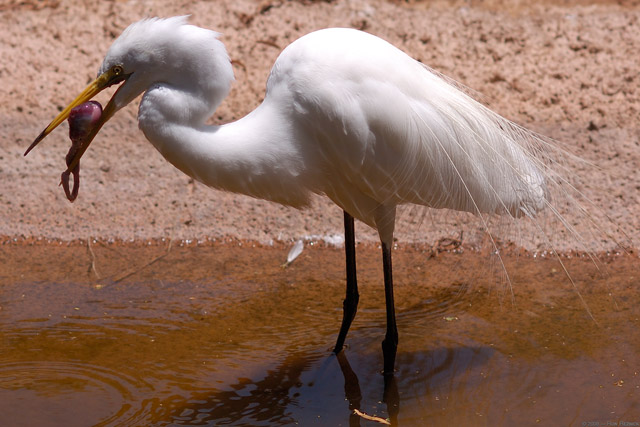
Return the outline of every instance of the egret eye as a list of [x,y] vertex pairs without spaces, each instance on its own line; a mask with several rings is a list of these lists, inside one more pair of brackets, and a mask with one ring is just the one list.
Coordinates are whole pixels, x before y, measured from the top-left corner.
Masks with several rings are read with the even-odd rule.
[[113,74],[115,75],[119,75],[123,73],[123,67],[120,65],[114,65],[111,69]]

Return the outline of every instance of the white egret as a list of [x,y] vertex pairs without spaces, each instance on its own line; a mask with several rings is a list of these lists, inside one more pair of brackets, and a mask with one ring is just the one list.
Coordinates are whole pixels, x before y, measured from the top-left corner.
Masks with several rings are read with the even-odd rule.
[[377,230],[382,246],[387,322],[383,346],[385,374],[393,373],[398,337],[394,312],[391,253],[397,205],[412,204],[483,214],[533,217],[549,204],[550,155],[544,141],[482,106],[436,73],[378,37],[352,29],[326,29],[311,33],[290,44],[278,57],[268,78],[265,100],[257,109],[238,121],[222,125],[204,124],[228,93],[234,78],[230,59],[217,33],[188,24],[186,16],[163,19],[146,19],[130,25],[109,49],[96,79],[51,122],[28,149],[27,153],[67,117],[71,109],[110,86],[122,83],[66,171],[71,171],[101,127],[114,113],[141,95],[138,118],[140,129],[161,154],[181,171],[209,186],[299,208],[307,207],[313,194],[326,195],[344,210],[347,284],[343,320],[334,351],[339,353],[358,307],[354,234],[354,217]]

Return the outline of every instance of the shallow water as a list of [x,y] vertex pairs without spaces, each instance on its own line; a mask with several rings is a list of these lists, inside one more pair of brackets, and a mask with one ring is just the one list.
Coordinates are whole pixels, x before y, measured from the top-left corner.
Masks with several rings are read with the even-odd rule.
[[106,245],[93,240],[92,244],[18,243],[0,245],[0,410],[3,425],[19,426],[156,425],[377,425],[355,414],[353,409],[403,425],[623,425],[640,425],[640,318],[637,256],[604,258],[599,269],[607,271],[606,279],[585,259],[564,259],[589,312],[555,260],[514,254],[505,257],[509,281],[494,272],[501,270],[494,257],[472,252],[444,253],[430,259],[428,249],[400,248],[395,253],[396,302],[400,340],[395,381],[384,382],[380,342],[384,334],[384,294],[378,248],[365,245],[358,246],[360,307],[340,358],[330,354],[340,325],[344,282],[343,250],[318,246],[308,247],[290,267],[281,269],[289,248],[264,248],[236,242],[203,247],[155,244]]

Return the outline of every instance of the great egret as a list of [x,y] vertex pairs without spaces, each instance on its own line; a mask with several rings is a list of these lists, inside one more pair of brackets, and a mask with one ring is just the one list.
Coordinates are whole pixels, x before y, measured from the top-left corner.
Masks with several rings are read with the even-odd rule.
[[228,93],[234,78],[230,59],[217,33],[188,24],[186,17],[146,19],[130,25],[108,50],[97,78],[47,126],[29,148],[25,155],[66,118],[71,109],[87,101],[109,86],[121,83],[65,172],[72,171],[103,124],[117,111],[143,93],[138,116],[140,129],[165,159],[190,176],[209,186],[300,208],[307,206],[313,193],[324,194],[344,210],[347,283],[342,325],[333,351],[340,352],[358,304],[354,234],[354,217],[377,230],[381,240],[387,316],[386,334],[383,342],[384,374],[393,374],[398,338],[394,311],[391,254],[397,205],[409,203],[481,214],[500,214],[533,217],[549,204],[550,155],[544,141],[482,106],[446,80],[382,39],[354,29],[325,29],[308,34],[289,45],[279,56],[269,75],[265,99],[257,109],[236,122],[219,126],[204,124]]

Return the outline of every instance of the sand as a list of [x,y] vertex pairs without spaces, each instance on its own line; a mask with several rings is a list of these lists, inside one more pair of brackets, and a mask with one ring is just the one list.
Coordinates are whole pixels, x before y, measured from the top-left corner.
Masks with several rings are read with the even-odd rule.
[[[0,2],[0,59],[0,106],[0,234],[9,239],[35,238],[65,240],[94,238],[124,240],[169,239],[247,239],[264,243],[314,236],[319,239],[342,233],[342,211],[326,199],[318,198],[310,210],[303,212],[238,195],[212,190],[189,179],[163,160],[136,127],[137,104],[126,107],[105,126],[83,159],[80,195],[71,205],[58,185],[69,143],[65,123],[26,158],[23,151],[49,122],[94,77],[108,47],[128,24],[144,17],[191,14],[190,22],[219,31],[232,59],[236,80],[230,95],[211,120],[221,124],[244,116],[261,102],[269,70],[281,50],[298,37],[313,30],[335,26],[360,28],[382,37],[414,57],[471,88],[489,106],[514,121],[564,143],[566,147],[597,166],[575,170],[582,191],[628,232],[630,245],[638,247],[640,191],[639,60],[640,42],[638,1],[609,2],[564,1],[523,2],[495,1],[441,2],[363,0],[335,1],[104,1],[87,6],[81,0]],[[432,242],[455,231],[432,226],[430,214],[418,221],[411,214],[401,216],[396,234],[400,242]],[[376,233],[359,225],[359,240],[374,241]],[[112,91],[97,98],[104,104]]]

